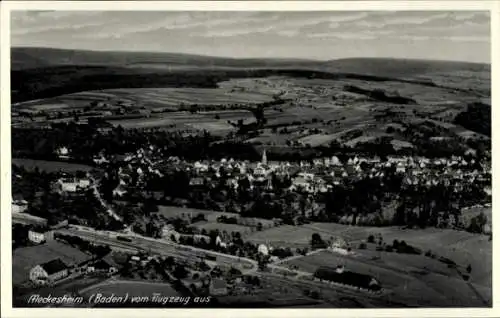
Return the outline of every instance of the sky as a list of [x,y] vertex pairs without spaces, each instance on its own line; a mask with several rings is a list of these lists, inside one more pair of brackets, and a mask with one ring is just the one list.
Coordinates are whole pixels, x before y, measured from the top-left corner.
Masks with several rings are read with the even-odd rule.
[[12,11],[11,15],[11,45],[95,50],[124,51],[143,51],[184,53],[241,58],[271,57],[276,58],[301,58],[325,60],[356,57],[386,57],[449,60],[490,63],[490,12],[454,11],[362,11],[274,12],[242,11],[238,12],[218,11]]

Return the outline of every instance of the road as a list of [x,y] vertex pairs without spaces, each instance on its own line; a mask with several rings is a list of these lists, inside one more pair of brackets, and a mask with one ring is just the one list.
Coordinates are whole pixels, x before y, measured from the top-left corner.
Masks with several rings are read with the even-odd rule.
[[116,220],[121,222],[123,221],[121,217],[115,213],[115,212],[112,207],[111,207],[105,202],[100,193],[98,189],[98,183],[95,179],[94,177],[90,177],[90,179],[92,183],[92,187],[94,194],[95,197],[106,210],[108,214]]
[[18,213],[12,212],[12,223],[32,224],[35,225],[44,225],[48,224],[46,219],[37,217],[29,214],[23,213]]

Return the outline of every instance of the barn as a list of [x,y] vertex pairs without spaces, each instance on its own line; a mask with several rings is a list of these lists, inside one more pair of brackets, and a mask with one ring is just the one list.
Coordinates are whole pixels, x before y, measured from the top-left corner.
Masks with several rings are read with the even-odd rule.
[[374,291],[379,291],[381,288],[381,286],[377,279],[369,275],[349,271],[345,271],[343,267],[341,266],[334,268],[322,266],[323,267],[318,268],[314,274],[314,277],[323,280],[345,285],[359,288]]

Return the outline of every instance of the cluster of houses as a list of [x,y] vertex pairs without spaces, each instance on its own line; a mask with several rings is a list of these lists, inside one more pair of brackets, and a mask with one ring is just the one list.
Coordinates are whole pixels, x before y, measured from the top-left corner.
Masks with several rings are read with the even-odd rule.
[[[234,289],[236,286],[242,283],[241,275],[229,275],[229,273],[224,274],[221,269],[216,266],[207,265],[207,263],[204,259],[205,255],[195,255],[193,258],[182,262],[181,266],[182,266],[188,271],[187,276],[181,279],[181,282],[186,288],[200,290],[205,288],[210,296],[224,296],[229,294],[230,290]],[[135,255],[132,255],[128,260],[132,265],[144,268],[152,261],[161,262],[164,257],[159,255],[154,255],[139,254]],[[203,261],[206,267],[204,268],[199,268],[200,261]]]
[[[239,188],[242,180],[248,181],[250,191],[255,187],[263,187],[269,191],[273,191],[273,180],[288,180],[292,183],[287,187],[291,191],[300,191],[312,194],[328,192],[333,186],[341,184],[346,180],[354,180],[364,178],[383,178],[388,168],[394,169],[396,173],[404,176],[404,184],[409,185],[421,185],[430,187],[441,182],[456,185],[459,192],[466,183],[482,182],[486,185],[484,191],[491,194],[491,186],[487,185],[491,178],[491,167],[485,166],[479,170],[474,159],[468,159],[458,156],[445,159],[432,159],[421,157],[390,157],[385,162],[378,158],[365,158],[357,156],[351,157],[345,162],[341,162],[338,157],[321,158],[308,162],[293,163],[287,162],[268,162],[265,150],[260,162],[237,161],[232,159],[212,160],[189,162],[173,156],[165,160],[155,155],[154,147],[137,150],[137,153],[124,156],[123,161],[125,165],[119,169],[120,183],[113,193],[117,196],[123,196],[127,191],[127,187],[140,185],[150,175],[162,176],[171,169],[185,170],[190,176],[190,186],[194,188],[200,187],[205,189],[215,185],[221,178],[225,178],[226,186],[235,190]],[[132,173],[137,176],[137,184],[131,186],[130,181]],[[98,160],[108,160],[102,158]]]

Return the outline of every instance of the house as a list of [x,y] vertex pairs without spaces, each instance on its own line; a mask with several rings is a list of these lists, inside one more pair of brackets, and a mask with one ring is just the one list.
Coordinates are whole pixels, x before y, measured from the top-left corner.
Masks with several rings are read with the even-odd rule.
[[397,164],[396,171],[398,173],[404,173],[406,172],[406,168],[402,162],[400,162]]
[[267,255],[269,255],[269,251],[268,247],[264,244],[260,244],[258,247],[258,253],[259,253],[266,256]]
[[56,152],[57,156],[61,159],[68,159],[70,158],[69,153],[69,149],[66,147],[61,147],[56,150]]
[[209,287],[209,294],[213,296],[222,296],[227,295],[228,291],[227,286],[227,284],[223,279],[215,278],[216,279],[212,279],[212,280]]
[[173,235],[173,238],[174,236],[176,242],[178,242],[181,236],[181,234],[176,231],[175,230],[172,225],[167,225],[162,228],[162,232],[161,235],[163,239],[171,240]]
[[24,200],[15,200],[17,201],[13,201],[11,206],[12,212],[13,213],[22,213],[26,211],[28,207],[28,202]]
[[314,275],[315,278],[321,280],[325,280],[330,282],[354,287],[356,288],[374,291],[379,291],[381,288],[380,284],[377,279],[368,275],[355,272],[346,271],[342,265],[340,265],[336,268],[332,268],[323,266],[317,269]]
[[106,163],[110,163],[109,162],[102,154],[100,156],[96,156],[93,158],[93,162],[99,165]]
[[69,269],[68,265],[63,262],[60,258],[35,266],[30,272],[29,275],[31,281],[36,284],[42,285],[47,284],[51,284],[68,276],[69,274]]
[[29,230],[28,233],[28,240],[36,244],[40,244],[46,241],[46,238],[44,233],[33,230]]
[[118,270],[118,265],[114,262],[112,258],[108,256],[98,260],[92,264],[87,267],[87,273],[92,273],[110,275],[115,274]]
[[123,185],[120,184],[118,187],[113,190],[113,196],[121,197],[122,196],[128,192],[126,191],[128,190],[124,189]]
[[193,177],[195,178],[191,178],[189,184],[191,186],[203,186],[204,184],[204,179],[200,177]]
[[76,192],[81,189],[85,189],[89,187],[90,185],[90,180],[86,178],[79,179],[75,178],[61,178],[56,182],[55,186],[56,190],[60,192],[67,192],[72,193]]

